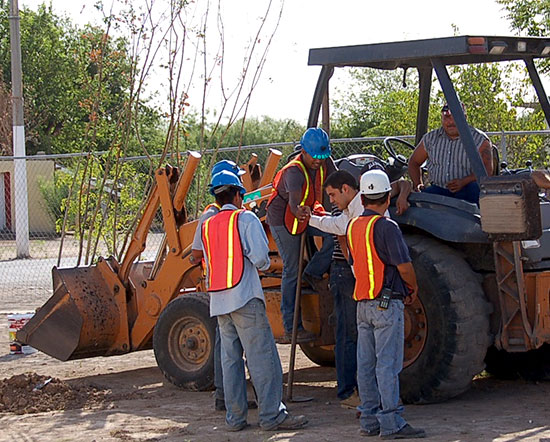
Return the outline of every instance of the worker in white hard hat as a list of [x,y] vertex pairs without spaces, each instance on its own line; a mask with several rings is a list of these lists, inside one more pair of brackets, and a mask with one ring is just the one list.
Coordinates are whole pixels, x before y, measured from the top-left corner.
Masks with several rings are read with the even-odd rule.
[[[356,359],[357,349],[356,301],[352,298],[355,282],[351,267],[347,261],[348,254],[345,237],[347,226],[350,220],[362,214],[364,209],[362,204],[358,181],[351,173],[345,170],[338,170],[327,177],[323,186],[325,191],[333,205],[332,215],[318,215],[312,214],[308,224],[320,230],[334,235],[334,247],[330,269],[329,284],[330,291],[333,297],[335,325],[335,362],[337,378],[337,389],[336,393],[342,407],[354,410],[361,403],[357,390],[357,363]],[[410,181],[398,180],[391,183],[392,190],[389,197],[396,197],[396,215],[402,215],[409,207],[407,199],[411,191]],[[377,159],[373,159],[362,168],[368,170],[385,170],[385,165]]]
[[403,366],[404,338],[404,303],[412,304],[417,292],[417,282],[408,249],[398,225],[384,215],[390,203],[391,186],[387,174],[379,170],[371,170],[362,174],[359,190],[364,210],[361,216],[351,220],[347,229],[348,248],[356,279],[353,297],[357,303],[357,327],[358,331],[357,352],[357,378],[361,403],[359,407],[361,433],[368,436],[380,435],[381,439],[419,438],[425,436],[424,430],[413,428],[401,416],[403,409],[399,399],[399,375]]

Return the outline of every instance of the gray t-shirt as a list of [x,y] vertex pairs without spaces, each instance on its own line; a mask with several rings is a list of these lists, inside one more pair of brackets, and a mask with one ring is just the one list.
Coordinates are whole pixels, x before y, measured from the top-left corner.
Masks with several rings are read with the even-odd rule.
[[[286,207],[289,200],[289,193],[300,192],[305,182],[304,174],[299,167],[290,167],[283,173],[279,183],[277,191],[278,193],[269,206],[267,211],[266,222],[271,226],[283,226]],[[331,157],[326,160],[326,169],[325,178],[337,169]],[[309,170],[310,184],[315,182],[316,175],[320,170]],[[316,195],[316,199],[321,203],[323,202],[324,192],[320,195]]]

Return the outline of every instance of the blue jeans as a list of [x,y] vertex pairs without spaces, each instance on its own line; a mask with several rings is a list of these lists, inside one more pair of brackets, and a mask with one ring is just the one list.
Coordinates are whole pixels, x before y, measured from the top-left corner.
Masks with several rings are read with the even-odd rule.
[[224,399],[223,378],[221,359],[221,341],[219,327],[220,326],[216,325],[215,341],[214,352],[214,377],[215,395],[215,399]]
[[[281,310],[285,332],[289,333],[292,331],[299,262],[300,241],[301,235],[291,235],[287,230],[285,226],[270,226],[271,233],[278,248],[279,253],[283,261],[283,266],[281,286],[282,297],[281,302]],[[333,238],[331,234],[325,233],[313,227],[308,227],[306,231],[308,236],[321,236],[323,240],[322,248],[314,253],[303,272],[321,280],[324,274],[328,271],[332,260],[333,242]],[[303,328],[301,318],[299,315],[298,325],[298,329]]]
[[423,192],[440,195],[452,197],[470,202],[470,203],[479,204],[479,200],[480,190],[478,183],[474,181],[468,184],[458,191],[454,193],[447,189],[436,185],[431,185],[425,188]]
[[347,398],[352,395],[357,387],[357,336],[356,313],[357,303],[353,298],[355,279],[350,266],[345,262],[334,260],[331,266],[330,275],[330,290],[333,296],[335,313],[337,322],[336,330],[335,361],[337,377],[337,396],[342,400]]
[[231,427],[237,427],[246,423],[248,411],[245,373],[243,359],[243,350],[246,355],[248,368],[256,391],[259,408],[259,425],[264,429],[271,429],[287,418],[286,408],[282,402],[282,367],[268,320],[264,302],[257,298],[253,298],[246,305],[235,311],[228,314],[218,316],[221,341],[221,351],[227,424]]
[[404,339],[404,306],[402,301],[392,299],[387,310],[378,310],[378,300],[359,302],[357,308],[358,342],[357,354],[358,374],[358,382],[361,404],[358,408],[361,412],[360,425],[363,430],[373,430],[379,426],[381,436],[396,433],[407,424],[401,416],[404,408],[399,403],[399,374],[403,367]]

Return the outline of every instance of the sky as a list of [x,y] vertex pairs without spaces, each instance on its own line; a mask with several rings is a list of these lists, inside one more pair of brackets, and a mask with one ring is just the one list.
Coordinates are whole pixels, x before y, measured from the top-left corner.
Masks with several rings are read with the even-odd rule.
[[[306,123],[313,93],[320,68],[307,65],[309,48],[362,44],[452,36],[456,27],[459,35],[507,35],[511,33],[505,13],[494,0],[464,0],[451,2],[424,0],[286,0],[280,25],[274,38],[260,82],[254,91],[248,115],[253,116],[266,115],[277,119],[292,118],[302,124]],[[227,8],[225,21],[229,44],[242,45],[240,37],[254,28],[258,18],[265,6],[266,0],[225,0],[224,4]],[[51,0],[55,12],[67,15],[79,25],[94,19],[93,0]],[[42,0],[20,0],[20,4],[34,9]]]

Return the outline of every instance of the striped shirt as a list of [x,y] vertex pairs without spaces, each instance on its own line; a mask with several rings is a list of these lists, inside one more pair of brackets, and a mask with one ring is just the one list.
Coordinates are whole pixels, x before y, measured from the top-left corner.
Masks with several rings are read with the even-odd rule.
[[[452,139],[448,137],[443,128],[440,128],[426,133],[422,139],[422,141],[428,155],[428,160],[426,165],[431,183],[444,188],[448,182],[455,179],[461,179],[473,173],[466,151],[460,138]],[[470,126],[475,145],[478,150],[484,141],[489,139],[484,133]]]
[[[338,235],[333,235],[334,240],[334,244],[332,258],[334,260],[342,261],[346,263],[347,263],[346,259],[342,251],[340,243],[338,239]],[[335,206],[333,206],[331,213],[332,216],[337,216],[342,214],[342,211]]]

